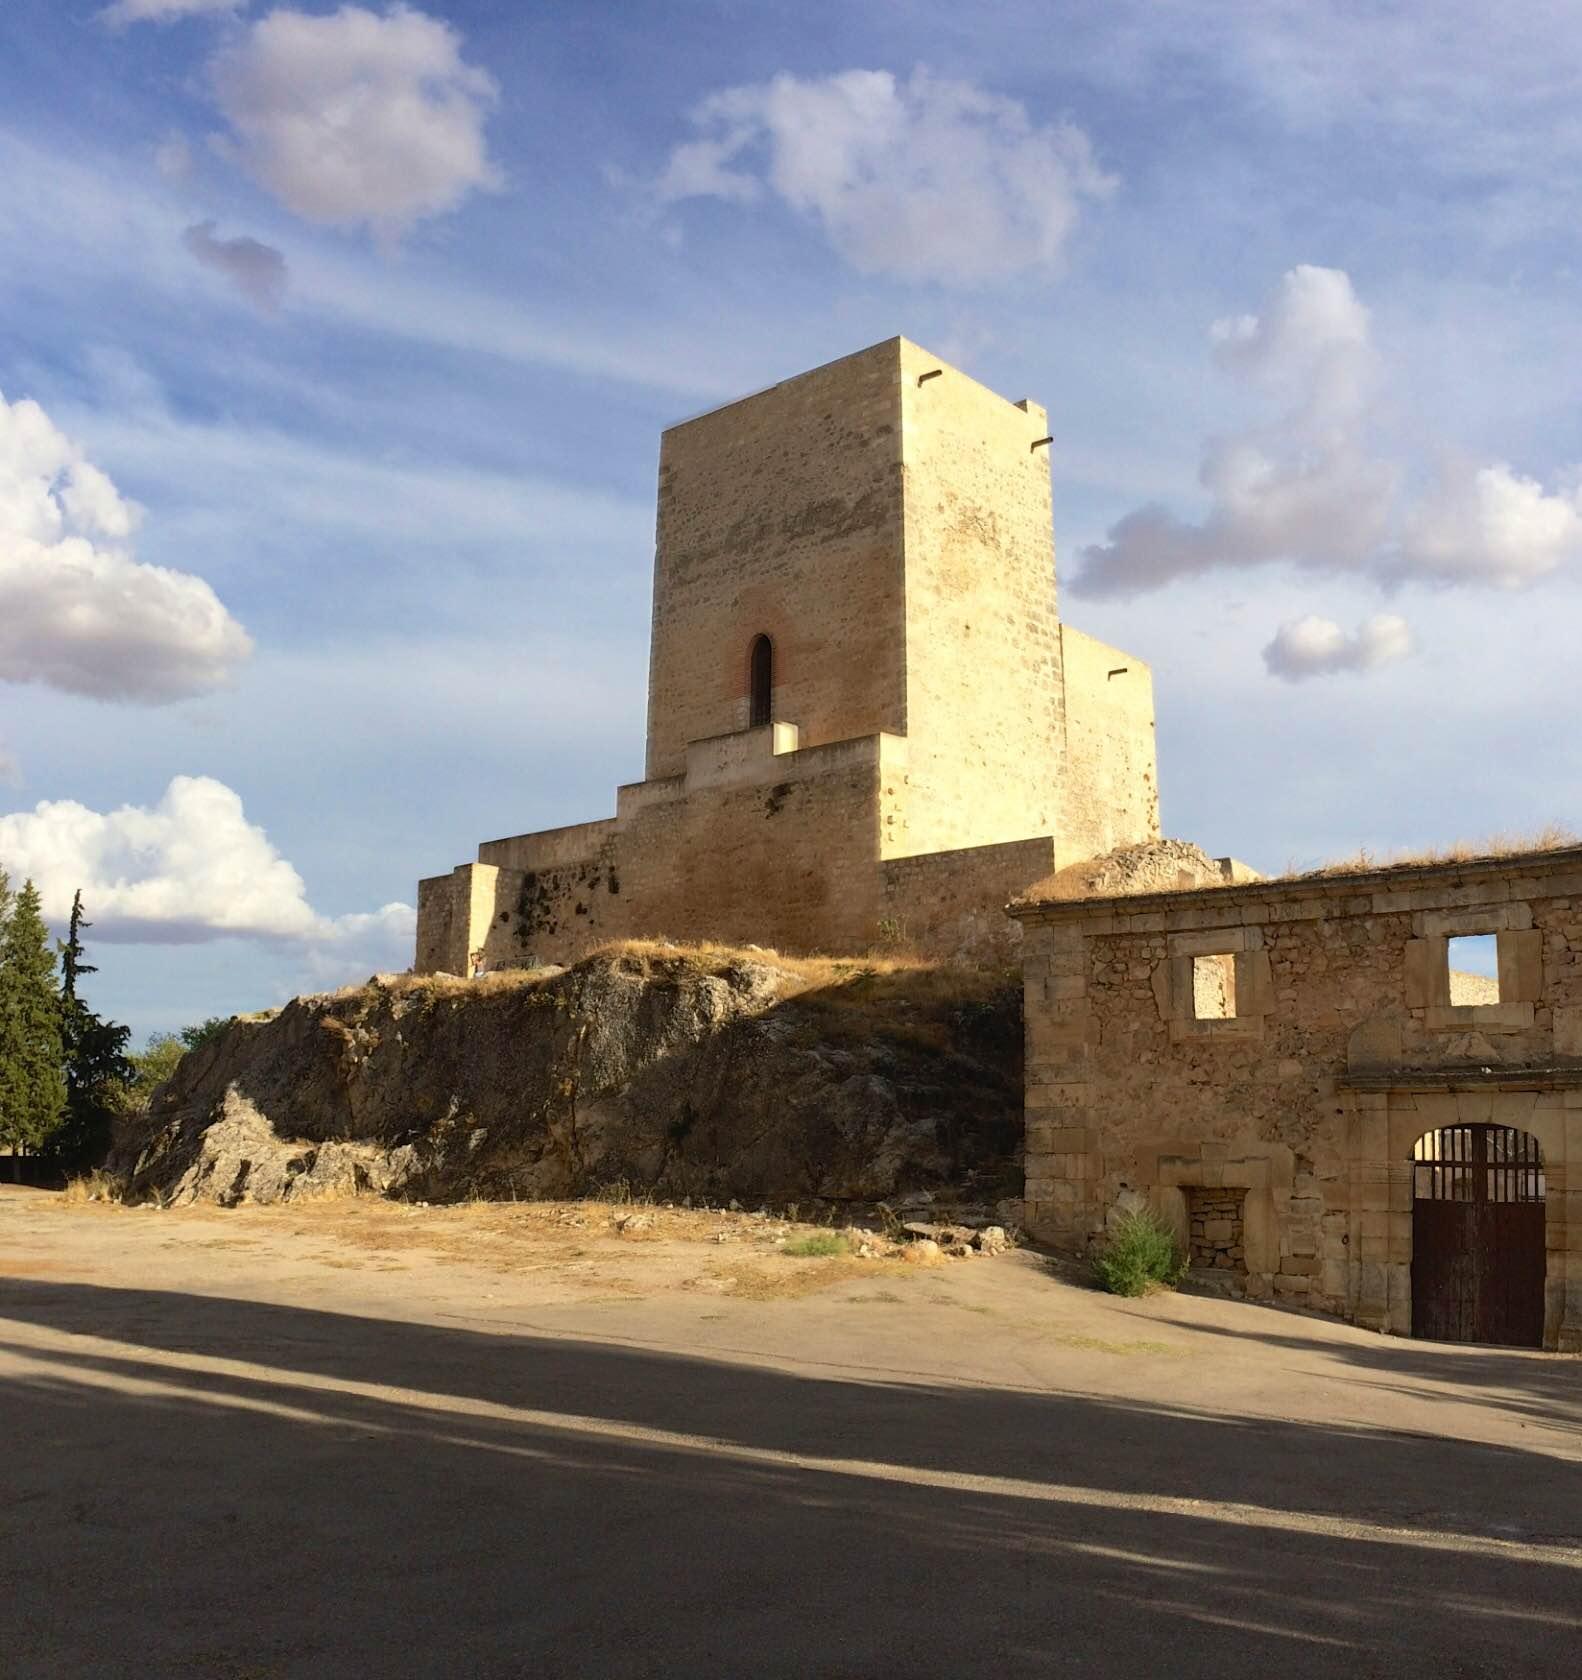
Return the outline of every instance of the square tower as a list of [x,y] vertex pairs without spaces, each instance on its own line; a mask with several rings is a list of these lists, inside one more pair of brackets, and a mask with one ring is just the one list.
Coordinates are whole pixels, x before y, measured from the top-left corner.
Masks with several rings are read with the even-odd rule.
[[654,780],[682,772],[688,743],[744,729],[752,723],[752,653],[760,637],[767,637],[771,715],[798,726],[804,747],[883,732],[905,732],[905,622],[899,345],[892,339],[670,428],[661,438],[649,680],[646,776]]
[[1033,403],[1010,403],[905,339],[894,338],[669,429],[661,441],[646,763],[650,780],[681,773],[688,743],[772,721],[795,725],[802,747],[882,733],[908,737],[909,786],[884,840],[887,852],[955,848],[1052,833],[1056,818],[1063,712],[1045,413]]

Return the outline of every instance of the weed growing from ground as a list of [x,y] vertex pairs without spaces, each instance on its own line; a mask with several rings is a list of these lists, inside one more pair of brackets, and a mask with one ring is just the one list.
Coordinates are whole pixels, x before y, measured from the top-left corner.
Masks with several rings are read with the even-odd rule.
[[1178,1246],[1173,1232],[1149,1213],[1141,1212],[1125,1215],[1093,1258],[1093,1273],[1100,1286],[1115,1294],[1133,1298],[1161,1288],[1173,1288],[1187,1272],[1187,1260]]

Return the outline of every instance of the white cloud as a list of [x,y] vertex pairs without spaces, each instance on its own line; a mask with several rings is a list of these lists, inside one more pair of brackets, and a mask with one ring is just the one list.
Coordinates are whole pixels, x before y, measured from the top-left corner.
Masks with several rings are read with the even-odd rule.
[[1218,321],[1210,330],[1218,362],[1282,399],[1286,406],[1269,424],[1208,442],[1199,476],[1211,506],[1202,522],[1188,523],[1155,506],[1128,514],[1111,530],[1107,543],[1088,547],[1075,587],[1080,594],[1127,594],[1220,567],[1246,567],[1280,560],[1333,569],[1362,566],[1385,538],[1398,475],[1395,468],[1368,455],[1361,425],[1374,373],[1367,315],[1344,272],[1302,265],[1287,272],[1263,313]]
[[1536,480],[1519,475],[1503,462],[1477,468],[1460,463],[1443,466],[1433,491],[1410,513],[1404,525],[1398,563],[1401,574],[1457,583],[1486,583],[1508,588],[1524,586],[1551,574],[1582,551],[1582,490],[1547,493]]
[[32,811],[0,816],[0,863],[14,879],[32,878],[39,887],[46,916],[56,922],[68,916],[73,893],[81,888],[99,939],[177,944],[227,937],[255,937],[331,947],[411,941],[415,912],[401,903],[337,918],[322,916],[309,904],[301,875],[278,852],[262,828],[247,821],[240,797],[226,785],[209,777],[177,776],[153,807],[127,805],[103,814],[72,800],[42,801]]
[[701,102],[690,115],[699,137],[674,147],[656,187],[662,203],[703,196],[749,205],[769,192],[820,224],[837,251],[860,271],[967,285],[1054,265],[1085,200],[1105,197],[1116,183],[1097,166],[1086,134],[1068,122],[1039,127],[1018,101],[986,93],[971,83],[937,78],[920,69],[902,83],[888,71],[850,70],[810,80],[783,73],[769,82],[726,89]]
[[1208,512],[1194,523],[1152,504],[1129,513],[1112,527],[1105,543],[1089,545],[1073,588],[1078,594],[1124,596],[1216,569],[1245,568],[1283,561],[1305,569],[1362,574],[1387,587],[1409,580],[1520,586],[1552,573],[1582,548],[1582,493],[1552,493],[1504,465],[1445,468],[1427,497],[1415,503],[1402,496],[1406,469],[1378,449],[1374,437],[1381,364],[1371,339],[1369,317],[1343,271],[1302,265],[1287,272],[1263,313],[1218,320],[1210,332],[1217,362],[1281,405],[1267,423],[1206,442],[1198,478],[1209,499]]
[[391,237],[423,217],[455,208],[472,190],[496,186],[499,177],[488,156],[483,124],[498,91],[490,75],[461,61],[459,36],[448,24],[402,4],[382,14],[350,4],[329,15],[317,16],[280,8],[256,22],[240,42],[221,51],[211,67],[217,100],[235,133],[239,159],[254,179],[296,214],[323,224],[367,225]]
[[235,13],[247,0],[115,0],[97,15],[100,21],[116,27],[142,21],[165,23],[196,15],[207,14]]
[[198,262],[222,275],[250,300],[268,312],[277,309],[283,299],[288,280],[288,268],[284,257],[278,249],[246,236],[222,238],[216,236],[214,221],[206,221],[187,228],[183,235],[183,245]]
[[0,740],[0,786],[16,787],[21,785],[22,777],[20,761],[3,740]]
[[161,703],[217,688],[252,649],[250,639],[200,577],[135,561],[127,545],[140,513],[31,400],[8,403],[0,392],[0,681],[39,683],[95,698]]
[[1342,424],[1356,417],[1372,389],[1376,358],[1370,337],[1370,318],[1344,271],[1300,264],[1287,272],[1261,315],[1244,315],[1215,321],[1209,331],[1218,363],[1297,403],[1297,414],[1309,424]]
[[1407,620],[1396,615],[1380,614],[1367,619],[1354,634],[1346,635],[1336,622],[1312,614],[1283,624],[1262,654],[1270,674],[1295,683],[1315,676],[1373,670],[1407,656],[1412,650],[1412,640]]

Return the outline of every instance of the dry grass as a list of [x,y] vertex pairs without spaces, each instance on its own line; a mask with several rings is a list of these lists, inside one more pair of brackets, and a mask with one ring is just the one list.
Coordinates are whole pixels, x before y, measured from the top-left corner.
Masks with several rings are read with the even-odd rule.
[[844,985],[854,980],[878,977],[923,976],[939,973],[943,965],[910,954],[892,953],[840,956],[821,955],[797,956],[754,945],[734,946],[711,942],[678,942],[660,939],[629,939],[609,942],[594,949],[586,960],[616,957],[634,964],[642,973],[688,971],[700,976],[719,976],[753,963],[772,968],[799,982],[799,990],[818,989]]
[[902,1277],[909,1269],[896,1260],[861,1260],[850,1254],[809,1258],[792,1263],[732,1265],[722,1263],[708,1269],[691,1287],[705,1287],[728,1298],[758,1301],[799,1299],[844,1283]]
[[[752,964],[767,967],[786,977],[780,996],[844,987],[860,981],[889,980],[924,993],[956,995],[975,973],[903,952],[799,956],[760,946],[634,938],[607,942],[593,948],[573,966],[615,960],[637,975],[662,978],[723,976]],[[566,971],[557,967],[495,970],[474,978],[435,973],[395,973],[374,975],[370,980],[312,996],[311,1002],[324,1003],[362,999],[374,988],[399,997],[478,997],[538,989]],[[238,1019],[264,1020],[268,1015]]]
[[1538,855],[1582,847],[1582,835],[1562,825],[1550,824],[1534,832],[1515,834],[1501,833],[1476,841],[1457,840],[1443,846],[1376,853],[1364,849],[1314,868],[1292,868],[1273,880],[1317,879],[1391,869],[1474,862]]
[[[281,1231],[310,1245],[314,1260],[337,1269],[400,1270],[435,1262],[518,1276],[530,1274],[583,1300],[641,1298],[678,1290],[756,1301],[795,1299],[860,1278],[876,1283],[913,1272],[896,1258],[860,1260],[840,1238],[841,1253],[824,1254],[831,1232],[755,1213],[611,1202],[479,1202],[433,1206],[367,1199],[231,1208],[221,1216],[229,1230],[200,1242],[200,1247],[248,1248],[247,1228]],[[186,1214],[214,1212],[208,1209],[183,1209]]]
[[126,1185],[122,1180],[107,1173],[102,1169],[95,1169],[87,1174],[71,1178],[61,1193],[61,1200],[68,1205],[90,1203],[121,1204],[125,1199]]

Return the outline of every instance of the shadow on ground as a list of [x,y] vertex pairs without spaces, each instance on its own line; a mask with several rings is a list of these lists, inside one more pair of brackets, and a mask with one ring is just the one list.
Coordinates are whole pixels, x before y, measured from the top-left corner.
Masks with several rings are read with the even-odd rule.
[[1002,1389],[834,1380],[608,1343],[436,1327],[182,1294],[10,1280],[0,1283],[0,1424],[9,1447],[0,1532],[8,1675],[408,1676],[911,1675],[1556,1675],[1575,1672],[1582,1601],[1582,1476],[1576,1463],[1537,1452],[1422,1436],[1211,1417],[1162,1392],[1154,1405]]
[[[1582,1358],[1485,1346],[1417,1342],[1402,1338],[1381,1336],[1324,1342],[1324,1355],[1352,1367],[1351,1381],[1428,1403],[1465,1404],[1469,1398],[1492,1398],[1506,1414],[1582,1437]],[[1161,1317],[1155,1321],[1196,1332],[1311,1356],[1314,1347],[1282,1309],[1241,1302],[1249,1310],[1245,1324],[1234,1327],[1193,1320]]]

